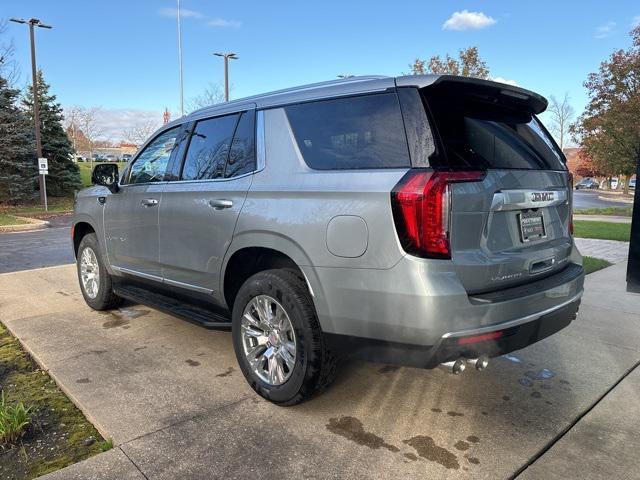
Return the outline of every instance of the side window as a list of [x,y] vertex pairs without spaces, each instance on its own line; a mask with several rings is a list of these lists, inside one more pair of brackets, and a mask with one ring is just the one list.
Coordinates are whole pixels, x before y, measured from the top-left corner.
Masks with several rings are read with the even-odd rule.
[[220,178],[224,176],[226,163],[233,135],[239,115],[235,114],[206,120],[198,121],[192,133],[181,175],[181,180],[199,180]]
[[285,110],[298,145],[306,162],[311,168],[320,170],[337,169],[392,168],[411,167],[403,121],[397,96],[393,93],[389,93],[337,99],[287,106]]
[[129,179],[129,184],[144,183],[163,181],[165,176],[169,160],[174,149],[177,145],[176,139],[181,127],[174,127],[155,138],[137,157],[131,168]]
[[431,157],[436,151],[435,143],[425,108],[419,92],[417,88],[398,88],[398,95],[401,104],[407,138],[413,167],[429,167]]
[[237,127],[231,147],[225,173],[226,178],[242,175],[255,170],[255,111],[249,111],[243,112]]

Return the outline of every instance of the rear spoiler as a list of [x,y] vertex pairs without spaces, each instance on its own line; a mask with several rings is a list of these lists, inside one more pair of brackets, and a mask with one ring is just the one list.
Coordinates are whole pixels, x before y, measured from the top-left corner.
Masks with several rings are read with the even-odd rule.
[[466,86],[471,87],[479,92],[488,96],[499,98],[522,107],[532,114],[539,114],[546,110],[548,103],[544,97],[531,91],[518,87],[502,83],[486,80],[468,77],[449,75],[410,75],[395,78],[397,87],[416,87],[421,89],[446,83],[454,85],[458,85],[462,88]]

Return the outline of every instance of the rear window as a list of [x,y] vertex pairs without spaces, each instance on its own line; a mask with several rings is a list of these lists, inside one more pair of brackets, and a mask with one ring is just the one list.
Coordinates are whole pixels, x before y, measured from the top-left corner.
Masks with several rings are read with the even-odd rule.
[[564,157],[555,143],[538,119],[527,111],[507,103],[491,102],[466,87],[466,91],[458,91],[451,88],[434,88],[425,95],[445,150],[448,164],[452,167],[495,169],[565,170]]
[[407,143],[398,99],[395,93],[389,93],[337,99],[287,106],[285,110],[298,145],[306,163],[312,168],[317,170],[396,168],[410,167],[410,162]]

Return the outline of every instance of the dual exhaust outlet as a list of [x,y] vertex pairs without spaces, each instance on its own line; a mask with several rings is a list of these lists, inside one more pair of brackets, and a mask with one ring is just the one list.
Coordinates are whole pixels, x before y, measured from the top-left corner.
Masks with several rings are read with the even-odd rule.
[[459,358],[456,360],[442,363],[438,366],[446,371],[455,375],[462,373],[466,368],[468,366],[478,371],[482,371],[488,366],[489,360],[488,355],[484,355],[473,359]]

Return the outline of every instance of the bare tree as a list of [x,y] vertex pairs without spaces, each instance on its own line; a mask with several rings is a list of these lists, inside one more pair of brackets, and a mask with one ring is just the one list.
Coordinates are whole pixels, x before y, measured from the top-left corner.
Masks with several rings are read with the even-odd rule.
[[561,102],[553,95],[550,96],[550,104],[548,109],[551,120],[550,126],[553,133],[555,134],[561,149],[565,148],[565,140],[568,138],[570,126],[575,116],[575,110],[571,105],[568,93],[565,93],[562,101]]
[[223,87],[218,83],[209,83],[209,84],[202,94],[192,98],[187,104],[187,110],[190,111],[225,102]]
[[[18,62],[14,59],[15,47],[13,39],[0,41],[0,76],[4,77],[10,86],[14,86],[20,74]],[[6,19],[0,19],[0,39],[7,32],[7,23]]]
[[63,125],[71,139],[74,152],[78,152],[78,145],[79,135],[81,135],[81,131],[79,126],[82,107],[77,106],[73,106],[64,109],[64,121]]
[[129,128],[124,129],[122,133],[124,140],[136,145],[138,147],[144,143],[154,131],[160,127],[159,123],[151,120],[140,122]]
[[78,125],[88,143],[90,160],[91,162],[91,167],[93,167],[93,149],[96,142],[101,133],[101,130],[98,124],[97,119],[100,113],[100,107],[94,107],[86,108],[84,107],[79,107],[78,116]]

